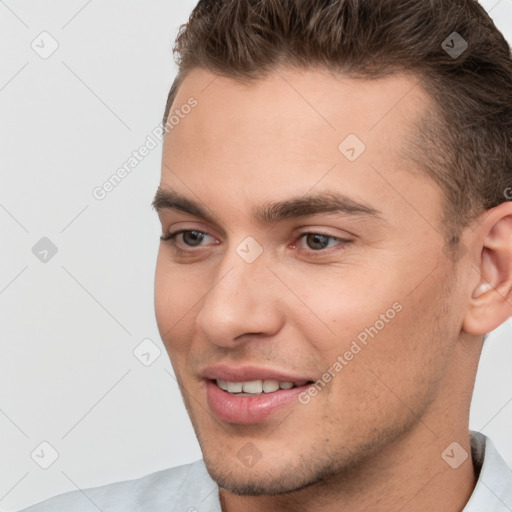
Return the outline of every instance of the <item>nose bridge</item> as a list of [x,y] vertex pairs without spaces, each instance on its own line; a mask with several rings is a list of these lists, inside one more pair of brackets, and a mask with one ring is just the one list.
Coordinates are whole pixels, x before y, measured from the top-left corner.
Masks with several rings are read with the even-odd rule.
[[207,335],[210,340],[218,344],[228,344],[241,334],[269,332],[276,328],[277,315],[274,302],[270,299],[271,289],[268,284],[269,272],[266,266],[267,262],[262,251],[256,257],[254,251],[255,247],[253,242],[249,240],[240,244],[226,253],[222,262],[218,267],[215,281],[203,301],[196,319],[199,329]]
[[[221,264],[219,265],[217,278],[213,289],[218,288],[217,292],[222,292],[224,287],[229,291],[241,294],[246,292],[250,292],[250,287],[258,287],[268,281],[267,256],[264,252],[263,247],[252,237],[248,236],[236,245],[229,248],[225,254]],[[234,290],[229,290],[231,286]]]
[[208,306],[221,307],[226,308],[226,313],[230,309],[236,309],[238,303],[240,307],[249,302],[257,301],[257,289],[264,284],[265,278],[264,274],[267,270],[262,256],[249,263],[238,254],[235,249],[231,249],[229,255],[225,256],[223,261],[219,268],[214,282],[210,291],[205,298],[204,307],[208,301]]

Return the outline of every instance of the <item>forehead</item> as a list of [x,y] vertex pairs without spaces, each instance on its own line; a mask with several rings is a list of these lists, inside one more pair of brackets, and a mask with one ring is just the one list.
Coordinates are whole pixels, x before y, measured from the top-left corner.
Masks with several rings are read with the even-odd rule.
[[[182,181],[200,191],[210,188],[221,190],[226,199],[244,198],[254,203],[262,202],[270,196],[277,200],[290,194],[299,195],[314,189],[343,188],[343,192],[357,199],[377,197],[379,202],[400,198],[402,192],[396,190],[404,187],[414,195],[414,184],[423,194],[412,199],[420,209],[423,203],[430,209],[439,192],[421,173],[410,173],[415,166],[401,155],[400,148],[413,129],[413,125],[429,107],[429,98],[414,75],[396,75],[370,80],[355,79],[318,70],[281,70],[262,79],[243,83],[196,68],[187,76],[179,89],[171,110],[180,114],[180,120],[166,135],[163,155],[162,182],[184,190]],[[197,107],[181,110],[192,98],[197,101]],[[407,172],[406,183],[397,183],[404,175]]]
[[[309,70],[285,69],[271,74],[264,78],[241,83],[229,78],[219,76],[202,69],[194,69],[187,76],[179,89],[172,108],[179,108],[192,96],[198,99],[198,110],[201,114],[197,120],[209,123],[215,119],[219,128],[223,128],[223,121],[230,123],[230,128],[241,128],[240,137],[253,132],[255,128],[263,128],[274,135],[285,128],[287,133],[310,136],[313,129],[328,134],[338,132],[338,136],[348,131],[382,136],[390,125],[399,125],[409,129],[407,121],[417,119],[425,110],[430,102],[428,96],[421,87],[418,77],[412,74],[397,74],[377,79],[356,79],[340,74],[333,74],[323,70]],[[200,131],[195,135],[206,135],[213,140],[220,135],[219,130],[211,130],[211,125],[205,124],[206,132]],[[202,126],[194,125],[194,131]],[[293,120],[301,122],[289,124]]]
[[264,149],[266,160],[298,156],[307,160],[339,158],[339,145],[349,134],[355,134],[365,145],[367,150],[398,160],[400,145],[428,106],[428,98],[415,75],[397,75],[371,80],[356,79],[341,75],[334,75],[322,70],[303,70],[289,69],[274,73],[265,78],[243,83],[196,68],[187,75],[178,91],[171,112],[179,111],[193,96],[197,101],[197,106],[185,120],[180,118],[166,138],[173,151],[183,149],[191,157],[191,149],[212,159],[244,160]]

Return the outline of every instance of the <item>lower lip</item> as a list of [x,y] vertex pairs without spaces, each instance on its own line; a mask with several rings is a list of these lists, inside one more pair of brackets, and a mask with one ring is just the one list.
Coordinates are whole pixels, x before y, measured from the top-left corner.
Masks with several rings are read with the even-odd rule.
[[310,384],[293,388],[288,390],[280,390],[270,393],[263,393],[259,395],[251,396],[239,396],[235,394],[231,394],[219,388],[215,381],[207,380],[206,383],[208,405],[217,418],[232,423],[249,425],[263,421],[297,401],[300,394],[311,385]]

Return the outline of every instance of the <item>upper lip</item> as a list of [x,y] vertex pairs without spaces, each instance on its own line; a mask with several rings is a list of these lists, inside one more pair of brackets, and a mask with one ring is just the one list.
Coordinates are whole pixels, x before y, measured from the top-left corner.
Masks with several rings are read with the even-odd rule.
[[230,382],[244,382],[258,380],[275,380],[281,382],[297,382],[315,380],[310,377],[303,375],[293,375],[284,371],[268,368],[247,365],[236,367],[223,364],[206,366],[200,373],[200,376],[206,379],[219,380]]

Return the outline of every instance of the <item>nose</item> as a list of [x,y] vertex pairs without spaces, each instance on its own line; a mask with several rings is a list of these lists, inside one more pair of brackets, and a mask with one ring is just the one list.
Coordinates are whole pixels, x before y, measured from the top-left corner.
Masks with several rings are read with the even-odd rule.
[[196,318],[197,327],[205,334],[209,341],[219,346],[233,348],[255,337],[266,337],[274,335],[282,328],[283,317],[278,300],[280,290],[278,281],[268,268],[262,255],[252,263],[245,262],[233,250],[231,255],[225,257],[218,270],[216,279],[212,287],[204,298]]

